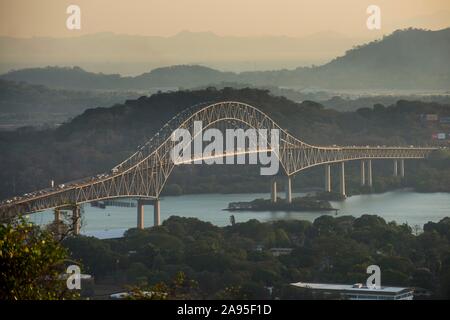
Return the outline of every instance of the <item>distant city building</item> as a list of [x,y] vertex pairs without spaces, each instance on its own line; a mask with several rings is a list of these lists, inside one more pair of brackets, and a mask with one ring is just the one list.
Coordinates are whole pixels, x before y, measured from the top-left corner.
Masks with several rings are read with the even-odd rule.
[[[445,140],[447,136],[447,134],[445,133],[434,133],[432,136],[433,139],[438,140]],[[449,136],[450,138],[450,135]]]
[[[118,300],[127,299],[131,299],[135,297],[136,295],[135,293],[131,292],[120,292],[118,293],[110,294],[110,299]],[[140,295],[142,296],[150,299],[153,296],[154,292],[148,291],[142,291]]]
[[258,252],[262,252],[264,248],[264,246],[260,244],[259,244],[255,246],[254,250]]
[[391,287],[369,288],[361,284],[348,285],[338,284],[310,283],[297,282],[290,285],[300,288],[321,292],[325,294],[339,294],[342,298],[352,300],[413,300],[413,289],[404,287]]
[[119,292],[121,293],[116,293],[109,295],[110,299],[125,299],[129,297],[131,295],[127,292]]
[[436,114],[426,114],[425,116],[425,120],[428,121],[438,121],[439,119],[438,115]]
[[450,124],[450,117],[441,117],[440,119],[440,123],[443,124]]
[[292,251],[294,249],[290,248],[270,248],[269,250],[272,254],[274,256],[289,255]]

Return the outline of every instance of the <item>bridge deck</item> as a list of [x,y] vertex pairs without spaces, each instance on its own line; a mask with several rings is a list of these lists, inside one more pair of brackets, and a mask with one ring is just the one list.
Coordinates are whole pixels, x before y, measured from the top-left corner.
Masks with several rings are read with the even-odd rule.
[[[250,128],[271,130],[275,129],[280,131],[280,138],[279,149],[268,148],[276,153],[285,174],[290,176],[309,167],[332,163],[364,159],[423,159],[438,148],[425,147],[347,146],[343,147],[335,146],[315,146],[307,144],[294,137],[281,128],[268,116],[254,107],[243,103],[228,101],[191,108],[169,121],[152,139],[129,158],[113,168],[110,172],[62,184],[54,188],[47,188],[0,202],[0,220],[6,220],[19,214],[31,213],[44,210],[99,200],[124,197],[147,198],[157,198],[175,165],[171,158],[174,143],[170,138],[173,130],[180,127],[187,129],[194,133],[193,124],[200,119],[206,122],[205,128],[220,121],[233,121],[241,123]],[[268,149],[248,149],[221,154],[215,157],[232,156],[244,153],[267,152]]]

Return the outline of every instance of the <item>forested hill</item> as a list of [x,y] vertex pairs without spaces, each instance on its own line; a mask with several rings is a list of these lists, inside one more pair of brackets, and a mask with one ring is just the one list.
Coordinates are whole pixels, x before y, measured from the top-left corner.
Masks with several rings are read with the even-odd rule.
[[316,71],[322,85],[329,87],[344,86],[348,88],[450,88],[450,65],[449,61],[450,45],[450,28],[438,31],[430,31],[414,29],[403,31],[397,31],[379,41],[375,41],[366,45],[358,46],[346,52],[344,56],[336,59],[325,65],[318,67]]
[[268,90],[252,89],[248,88],[238,89],[227,87],[221,90],[210,88],[193,91],[189,90],[156,94],[149,97],[143,96],[135,100],[128,100],[123,104],[119,104],[110,108],[90,109],[57,130],[59,136],[71,135],[80,131],[86,132],[104,130],[120,131],[129,129],[134,131],[145,130],[143,135],[134,140],[136,145],[144,141],[156,130],[160,128],[173,116],[185,108],[206,101],[241,101],[250,104],[271,115],[273,119],[296,136],[307,142],[319,144],[385,144],[406,145],[430,143],[430,131],[425,127],[421,126],[420,115],[426,113],[437,113],[444,116],[450,114],[450,106],[416,101],[398,101],[395,105],[387,107],[380,104],[359,109],[355,112],[338,112],[334,110],[324,108],[321,104],[311,101],[296,103],[285,98],[271,95]]
[[[141,98],[107,108],[90,109],[57,129],[38,131],[28,128],[10,132],[0,132],[0,161],[2,168],[0,175],[0,198],[46,187],[52,178],[59,183],[107,171],[130,155],[177,113],[187,107],[202,102],[232,100],[246,102],[269,114],[282,127],[305,142],[322,145],[340,144],[349,145],[423,145],[431,142],[430,138],[435,129],[422,125],[419,114],[428,113],[437,113],[443,116],[450,116],[450,107],[431,103],[401,101],[390,107],[378,105],[373,108],[364,108],[354,112],[341,113],[333,110],[326,109],[318,103],[307,101],[299,104],[282,97],[271,96],[268,91],[253,89],[239,89],[225,88],[221,90],[211,89],[163,93]],[[192,179],[202,178],[202,174],[195,173],[199,166],[194,166],[176,182],[182,186],[193,187]],[[231,177],[230,168],[214,167],[214,176],[219,186],[221,177]],[[199,190],[189,190],[193,192],[221,191],[212,188],[208,185],[197,184]],[[236,176],[242,186],[247,186],[244,182],[243,173],[239,171]],[[249,188],[257,184],[248,184]]]
[[63,89],[53,89],[40,85],[31,85],[23,82],[19,83],[10,81],[0,80],[0,129],[7,128],[15,128],[23,126],[35,126],[53,124],[59,124],[89,108],[100,107],[108,107],[117,102],[122,102],[127,99],[139,97],[137,92],[122,91],[115,92],[111,91],[104,92],[87,90],[78,91]]
[[332,61],[321,66],[308,68],[302,67],[292,71],[252,72],[241,74],[241,78],[252,84],[263,84],[269,81],[273,84],[295,86],[315,86],[324,88],[343,89],[381,88],[392,89],[448,89],[450,85],[450,66],[448,57],[450,50],[450,28],[437,31],[432,31],[416,29],[398,30],[380,40],[354,47],[346,52],[344,56],[338,57]]
[[223,72],[202,66],[194,65],[182,65],[159,68],[135,77],[123,77],[117,74],[105,74],[88,72],[78,67],[70,68],[50,67],[18,70],[2,75],[1,78],[8,80],[21,81],[61,88],[81,89],[136,89],[147,90],[151,88],[181,87],[190,88],[228,81],[262,86],[273,85],[280,86],[315,87],[333,89],[409,89],[421,90],[428,89],[448,90],[450,86],[450,67],[448,55],[450,51],[450,28],[437,31],[413,29],[396,31],[380,40],[358,46],[350,50],[343,56],[321,66],[313,67],[300,67],[294,70],[257,71],[237,73]]
[[232,81],[237,75],[233,73],[223,72],[202,66],[192,65],[179,65],[170,67],[158,68],[135,77],[123,77],[118,74],[106,74],[89,72],[79,67],[56,67],[35,68],[16,70],[0,76],[0,78],[11,81],[24,82],[43,85],[53,88],[80,89],[121,90],[137,89],[138,90],[148,90],[157,88],[166,89],[176,89],[179,87],[193,87],[223,81]]

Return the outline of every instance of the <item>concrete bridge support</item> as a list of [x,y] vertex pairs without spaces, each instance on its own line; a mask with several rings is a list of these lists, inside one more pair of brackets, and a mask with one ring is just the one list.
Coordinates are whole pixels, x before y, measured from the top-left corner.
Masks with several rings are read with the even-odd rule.
[[399,161],[395,160],[393,162],[394,167],[393,168],[393,176],[396,176],[394,177],[398,176],[398,162]]
[[61,212],[60,208],[55,208],[54,211],[54,223],[56,235],[58,238],[61,234],[62,232],[61,228],[62,230]]
[[367,163],[367,171],[368,175],[367,180],[367,184],[370,188],[371,187],[373,186],[372,169],[372,160],[368,160]]
[[144,201],[140,200],[138,200],[137,203],[137,228],[140,229],[144,229]]
[[137,228],[140,229],[144,229],[144,206],[147,205],[153,205],[154,209],[154,226],[159,226],[160,224],[160,204],[159,199],[151,200],[139,199],[137,202]]
[[160,224],[160,203],[159,199],[155,199],[157,200],[154,200],[154,226],[159,226]]
[[340,193],[344,196],[346,196],[346,192],[345,177],[345,162],[341,162],[340,165]]
[[272,203],[276,203],[277,201],[277,182],[275,178],[273,178],[271,182],[271,201]]
[[58,225],[61,223],[61,213],[59,208],[55,208],[54,211],[54,223]]
[[291,178],[292,177],[288,176],[286,178],[285,190],[286,194],[286,200],[288,203],[292,203],[292,195],[291,182]]
[[326,164],[325,167],[325,191],[327,192],[331,192],[331,166],[328,164]]
[[400,175],[403,179],[405,176],[405,172],[404,159],[401,159],[400,162]]
[[361,186],[365,186],[365,161],[363,160],[361,160],[360,165],[360,170],[361,168],[360,175],[360,184]]
[[72,210],[72,214],[73,234],[75,235],[79,235],[80,233],[81,225],[81,221],[80,206],[76,205]]

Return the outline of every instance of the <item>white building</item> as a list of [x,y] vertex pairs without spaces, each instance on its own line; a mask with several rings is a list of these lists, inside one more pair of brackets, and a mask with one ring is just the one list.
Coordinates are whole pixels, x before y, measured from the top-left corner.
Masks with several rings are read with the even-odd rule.
[[389,287],[369,288],[361,284],[348,285],[338,284],[309,283],[308,283],[299,282],[290,284],[296,287],[318,291],[325,293],[329,293],[340,294],[344,299],[355,300],[413,300],[413,289],[402,287]]

